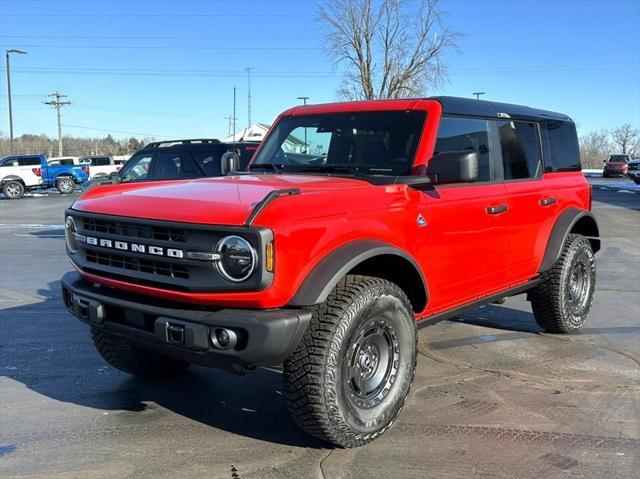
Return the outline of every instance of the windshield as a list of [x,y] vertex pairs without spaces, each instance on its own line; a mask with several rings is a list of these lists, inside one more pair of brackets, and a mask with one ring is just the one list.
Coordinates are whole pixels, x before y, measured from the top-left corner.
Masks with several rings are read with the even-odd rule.
[[318,172],[366,175],[406,175],[410,173],[426,114],[422,111],[385,111],[383,112],[342,113],[286,117],[279,121],[250,166],[251,170],[267,170],[275,172],[312,173]]
[[611,155],[609,158],[609,162],[628,162],[629,158],[627,155]]

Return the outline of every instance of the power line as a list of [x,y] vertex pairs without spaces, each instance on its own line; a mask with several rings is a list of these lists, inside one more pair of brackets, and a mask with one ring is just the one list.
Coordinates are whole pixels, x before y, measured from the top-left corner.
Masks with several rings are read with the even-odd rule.
[[112,129],[102,129],[87,127],[77,125],[65,124],[64,125],[65,127],[81,129],[87,130],[98,131],[108,133],[120,133],[125,134],[138,135],[150,137],[173,138],[172,136],[162,135],[158,135],[146,133],[128,131]]
[[282,51],[296,51],[323,50],[323,47],[260,47],[254,46],[238,47],[222,46],[218,47],[196,46],[164,45],[143,46],[137,45],[53,45],[49,44],[29,45],[20,45],[24,48],[45,48],[68,49],[106,49],[110,50],[115,49],[138,50],[156,49],[167,50],[186,50],[225,51],[229,50],[236,51],[267,51],[271,50]]

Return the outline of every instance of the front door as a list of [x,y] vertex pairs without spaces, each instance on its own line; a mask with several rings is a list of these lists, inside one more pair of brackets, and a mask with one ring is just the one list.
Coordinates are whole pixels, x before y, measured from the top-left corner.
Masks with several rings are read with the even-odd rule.
[[495,163],[500,159],[494,121],[490,120],[455,117],[442,117],[440,124],[434,154],[445,151],[472,150],[477,153],[479,162],[477,181],[473,183],[438,185],[424,192],[424,205],[426,225],[424,229],[428,239],[420,248],[420,255],[428,280],[429,296],[429,313],[435,313],[461,305],[503,289],[509,284],[508,267],[508,250],[509,218],[508,199],[505,185],[496,175]]

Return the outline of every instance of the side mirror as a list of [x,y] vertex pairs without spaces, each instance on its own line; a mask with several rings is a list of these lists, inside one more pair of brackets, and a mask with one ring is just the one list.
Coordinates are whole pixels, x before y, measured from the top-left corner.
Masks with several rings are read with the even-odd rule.
[[427,165],[427,175],[435,178],[436,183],[447,183],[470,182],[476,181],[478,177],[478,156],[476,152],[471,150],[461,150],[459,151],[447,151],[438,153],[430,159]]
[[233,174],[239,170],[239,159],[238,155],[233,152],[225,152],[221,157],[221,174],[224,176]]

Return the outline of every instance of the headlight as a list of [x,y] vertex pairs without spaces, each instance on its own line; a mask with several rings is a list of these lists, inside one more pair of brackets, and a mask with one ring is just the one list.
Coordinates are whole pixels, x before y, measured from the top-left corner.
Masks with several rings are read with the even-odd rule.
[[67,216],[65,223],[65,231],[66,243],[69,250],[73,255],[77,250],[77,239],[76,241],[77,227],[74,218],[71,216]]
[[215,253],[219,255],[216,262],[216,266],[221,275],[231,282],[242,282],[249,278],[256,268],[257,260],[257,255],[255,250],[248,241],[241,237],[233,235],[222,238],[217,244],[215,248]]

